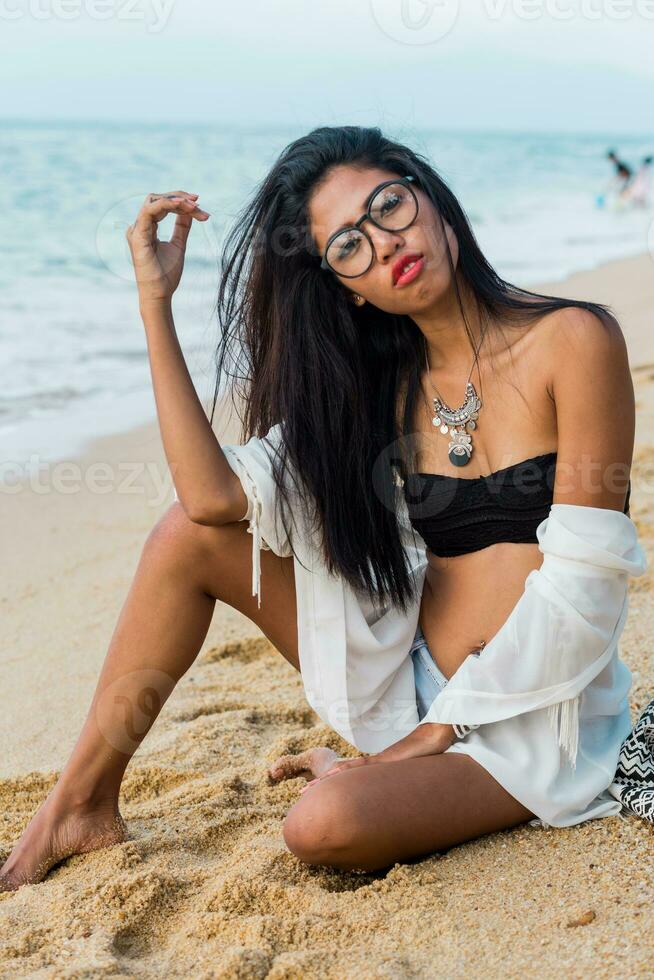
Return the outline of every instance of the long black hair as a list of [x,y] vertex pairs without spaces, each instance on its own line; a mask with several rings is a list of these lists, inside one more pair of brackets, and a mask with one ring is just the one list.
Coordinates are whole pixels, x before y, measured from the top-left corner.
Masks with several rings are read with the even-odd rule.
[[221,337],[217,352],[217,377],[210,421],[224,378],[228,378],[244,441],[253,436],[263,437],[274,424],[282,423],[283,449],[273,462],[280,518],[294,550],[287,485],[301,492],[307,524],[320,529],[324,559],[331,574],[339,574],[374,602],[393,603],[405,612],[417,595],[394,505],[396,475],[405,479],[411,469],[412,452],[380,468],[392,445],[413,447],[412,429],[426,353],[425,337],[410,316],[389,314],[369,304],[356,308],[336,275],[320,268],[320,257],[309,236],[308,198],[337,165],[380,168],[399,176],[411,175],[457,238],[459,255],[456,270],[448,247],[448,261],[465,328],[474,350],[474,338],[465,315],[462,291],[472,297],[482,325],[502,330],[502,325],[529,325],[544,314],[567,307],[581,307],[603,318],[612,314],[604,305],[542,295],[515,286],[502,279],[483,256],[459,201],[424,156],[385,136],[378,127],[322,126],[288,144],[239,215],[225,241],[217,306]]

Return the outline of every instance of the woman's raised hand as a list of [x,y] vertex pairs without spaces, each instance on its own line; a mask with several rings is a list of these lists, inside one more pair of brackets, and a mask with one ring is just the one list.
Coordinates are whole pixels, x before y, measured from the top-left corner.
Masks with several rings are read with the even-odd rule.
[[[198,195],[180,191],[175,191],[167,194],[148,194],[134,222],[126,231],[126,237],[129,245],[138,288],[140,305],[156,302],[169,301],[180,282],[183,269],[186,244],[193,220],[206,221],[210,214],[197,206]],[[158,224],[168,213],[176,213],[175,225],[170,241],[160,241],[157,236]]]

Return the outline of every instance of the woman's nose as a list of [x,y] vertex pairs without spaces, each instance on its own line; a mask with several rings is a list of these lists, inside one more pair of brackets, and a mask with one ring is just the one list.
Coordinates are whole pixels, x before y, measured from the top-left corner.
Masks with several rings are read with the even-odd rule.
[[399,233],[377,228],[373,229],[369,228],[369,233],[372,239],[375,252],[378,261],[385,263],[392,259],[395,254],[404,246],[404,239]]

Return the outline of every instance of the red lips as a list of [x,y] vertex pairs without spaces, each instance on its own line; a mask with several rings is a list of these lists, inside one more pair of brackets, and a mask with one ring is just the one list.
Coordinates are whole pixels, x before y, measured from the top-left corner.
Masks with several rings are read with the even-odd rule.
[[396,260],[392,267],[392,277],[393,285],[396,284],[406,266],[422,257],[422,253],[407,253]]

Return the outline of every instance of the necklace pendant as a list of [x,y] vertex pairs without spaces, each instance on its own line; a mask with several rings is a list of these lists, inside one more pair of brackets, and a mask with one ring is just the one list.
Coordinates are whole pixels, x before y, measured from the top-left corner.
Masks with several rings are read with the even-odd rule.
[[448,457],[450,461],[454,466],[461,467],[468,463],[472,454],[472,450],[471,437],[463,432],[454,431],[448,447]]
[[475,430],[477,426],[476,421],[479,417],[479,411],[482,406],[482,401],[478,396],[473,385],[469,380],[466,386],[466,396],[463,403],[457,408],[452,408],[444,403],[439,397],[433,397],[434,413],[432,423],[444,435],[450,434],[450,440],[448,450],[448,457],[453,466],[462,467],[468,463],[472,454],[472,437],[468,433]]

